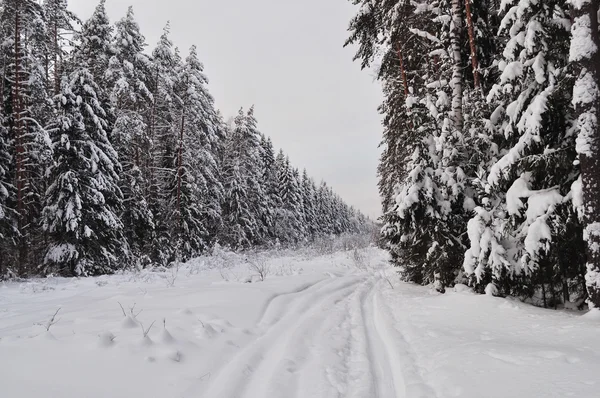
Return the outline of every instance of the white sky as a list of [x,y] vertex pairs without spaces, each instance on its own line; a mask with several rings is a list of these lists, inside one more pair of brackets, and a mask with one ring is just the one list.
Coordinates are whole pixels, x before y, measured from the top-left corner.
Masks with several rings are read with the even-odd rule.
[[[296,167],[305,168],[317,181],[323,179],[350,204],[375,218],[381,213],[376,181],[376,170],[379,154],[378,145],[381,137],[380,118],[376,108],[381,101],[380,88],[369,71],[361,71],[358,63],[352,62],[353,48],[341,48],[347,36],[346,28],[356,9],[346,0],[107,0],[106,7],[112,22],[124,16],[129,5],[133,6],[138,21],[151,51],[156,43],[167,20],[171,20],[171,38],[184,55],[192,44],[196,44],[210,82],[209,89],[225,118],[236,114],[240,107],[247,108],[254,104],[260,130],[272,138],[275,146],[283,148]],[[70,9],[83,19],[88,18],[97,4],[97,0],[69,0]]]

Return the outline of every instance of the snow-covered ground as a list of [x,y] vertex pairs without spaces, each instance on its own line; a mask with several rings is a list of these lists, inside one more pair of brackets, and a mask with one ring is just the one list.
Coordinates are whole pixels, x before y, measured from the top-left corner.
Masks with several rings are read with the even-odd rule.
[[[195,260],[175,271],[134,273],[89,279],[50,279],[0,285],[0,396],[10,398],[57,397],[63,398],[120,397],[286,398],[323,397],[387,398],[406,397],[600,397],[600,322],[573,313],[539,309],[510,300],[451,291],[444,295],[419,287],[386,280],[386,255],[375,248],[360,252],[346,252],[327,256],[273,254],[265,261],[250,259],[257,267],[270,266],[270,272],[262,282],[244,259],[234,254]],[[53,323],[46,332],[51,317],[60,308]]]

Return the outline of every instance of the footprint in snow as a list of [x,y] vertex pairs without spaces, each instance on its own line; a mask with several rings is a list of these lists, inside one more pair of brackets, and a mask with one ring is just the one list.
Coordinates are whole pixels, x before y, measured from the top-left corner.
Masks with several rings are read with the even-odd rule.
[[297,364],[292,360],[286,359],[284,362],[284,366],[287,372],[292,373],[294,373],[298,371]]

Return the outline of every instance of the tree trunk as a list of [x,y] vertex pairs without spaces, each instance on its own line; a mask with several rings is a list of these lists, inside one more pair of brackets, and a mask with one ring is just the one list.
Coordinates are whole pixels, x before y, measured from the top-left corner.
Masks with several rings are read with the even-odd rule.
[[546,293],[545,283],[542,283],[541,286],[542,290],[543,306],[545,308],[547,308]]
[[177,204],[178,224],[181,225],[181,193],[182,171],[182,162],[183,140],[185,124],[185,111],[182,109],[181,125],[178,154],[177,183]]
[[[155,83],[152,101],[152,105],[151,109],[149,125],[149,132],[148,137],[153,144],[156,140],[155,134],[156,127],[157,97],[159,81],[159,70],[158,65],[156,68]],[[156,161],[151,153],[155,150],[152,146],[149,151],[151,152],[147,158],[146,167],[148,175],[148,181],[149,181],[147,194],[150,198],[152,202],[156,199],[153,191],[155,183],[156,183],[155,178],[156,178],[154,165]]]
[[473,68],[474,85],[475,89],[481,90],[480,78],[477,53],[476,41],[475,39],[474,28],[471,9],[471,0],[465,0],[465,8],[467,20],[469,40],[470,44],[472,70]]
[[55,87],[54,89],[55,95],[58,95],[60,91],[60,79],[59,50],[58,35],[57,18],[57,14],[54,17],[54,22],[53,26],[54,34],[54,73]]
[[403,84],[404,91],[405,97],[408,97],[409,93],[407,79],[406,73],[403,60],[403,56],[402,51],[400,45],[398,45],[397,54],[398,54],[399,62]]
[[16,155],[15,159],[16,165],[16,173],[17,205],[17,210],[19,221],[19,228],[22,228],[23,218],[23,178],[24,148],[23,143],[22,118],[21,69],[21,40],[20,1],[15,1],[15,8],[14,45],[14,69],[15,73],[14,80],[13,113],[13,119],[14,137],[16,145]]
[[571,44],[569,60],[573,62],[577,78],[574,88],[573,103],[578,116],[577,121],[578,134],[576,147],[580,163],[582,180],[584,205],[585,212],[584,219],[587,261],[586,286],[589,295],[588,302],[591,308],[600,308],[600,128],[598,120],[600,113],[599,81],[600,75],[600,40],[598,32],[598,19],[597,15],[599,0],[579,0],[573,4],[573,20]]
[[461,63],[461,50],[460,41],[461,33],[463,28],[462,23],[462,18],[460,0],[452,0],[452,21],[450,29],[450,36],[452,49],[453,69],[453,73],[451,82],[451,86],[453,91],[452,96],[452,117],[455,129],[461,131],[463,126],[463,110],[462,106],[463,94],[463,77]]

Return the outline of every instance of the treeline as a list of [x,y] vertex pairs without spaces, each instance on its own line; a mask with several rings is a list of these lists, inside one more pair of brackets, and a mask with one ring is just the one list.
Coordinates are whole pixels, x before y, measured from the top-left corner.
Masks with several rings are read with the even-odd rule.
[[110,273],[132,266],[168,265],[200,254],[216,243],[238,249],[259,245],[294,244],[325,235],[359,231],[369,223],[366,217],[347,205],[325,184],[318,185],[304,172],[300,173],[282,152],[276,156],[271,141],[259,132],[252,108],[225,124],[207,89],[207,80],[194,46],[183,56],[169,38],[169,25],[150,55],[132,10],[113,25],[107,17],[104,0],[99,3],[90,19],[82,23],[67,7],[67,0],[4,0],[0,2],[0,222],[0,277],[50,274],[83,276]]
[[379,187],[384,209],[384,241],[405,280],[423,284],[434,284],[439,291],[460,282],[490,294],[518,296],[544,306],[583,304],[586,299],[591,306],[600,307],[600,149],[598,80],[599,74],[598,0],[546,0],[540,1],[494,0],[354,0],[361,9],[350,24],[348,44],[357,44],[356,57],[364,67],[375,66],[386,98],[380,108],[383,119],[383,151],[379,168]]

